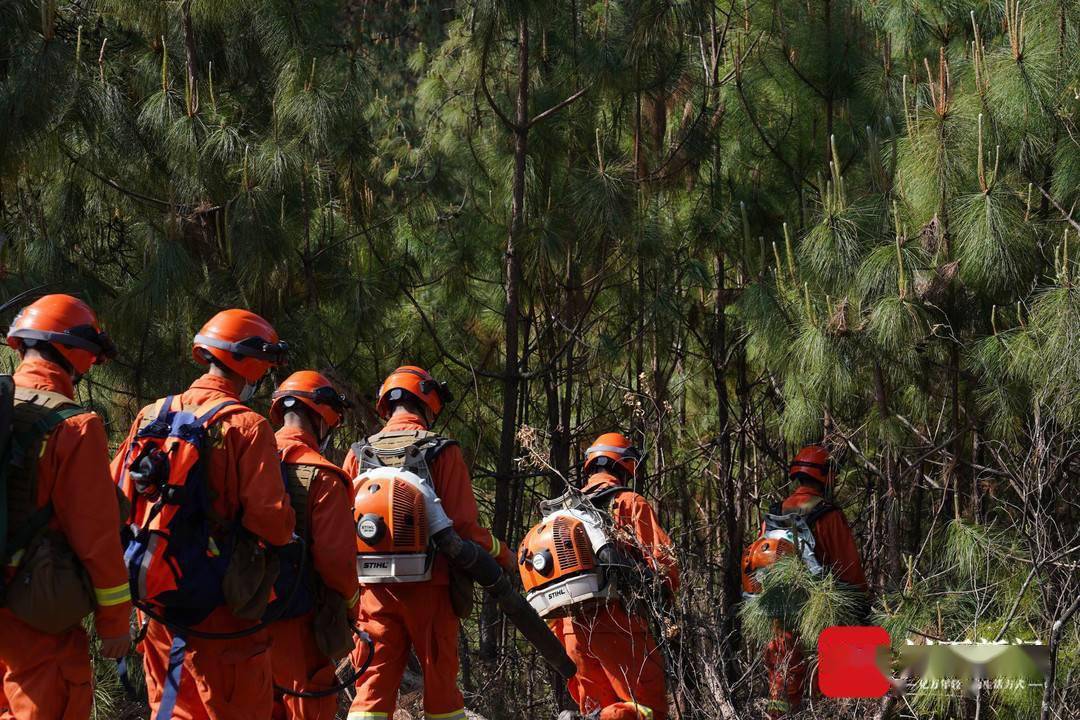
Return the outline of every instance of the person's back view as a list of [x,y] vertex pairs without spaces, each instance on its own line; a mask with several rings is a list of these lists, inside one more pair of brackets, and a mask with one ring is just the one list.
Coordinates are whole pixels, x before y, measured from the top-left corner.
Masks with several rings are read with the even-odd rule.
[[[411,650],[415,651],[423,672],[425,717],[443,720],[465,720],[464,699],[457,684],[460,617],[467,615],[468,605],[462,593],[456,593],[457,603],[452,600],[451,571],[445,557],[436,556],[427,571],[397,582],[360,578],[363,584],[358,622],[375,642],[375,656],[367,673],[357,682],[357,692],[349,713],[350,720],[380,720],[393,717],[398,691]],[[434,489],[458,534],[492,554],[506,570],[514,567],[510,551],[478,523],[478,510],[468,469],[458,444],[429,431],[450,396],[445,386],[420,367],[404,366],[391,373],[380,388],[376,409],[387,422],[381,432],[354,446],[343,465],[346,472],[354,478],[364,470],[364,455],[398,455],[419,442]],[[357,645],[353,664],[359,665],[368,652],[366,645]]]
[[350,477],[320,454],[319,447],[341,423],[348,403],[325,376],[313,371],[298,371],[281,383],[275,392],[269,418],[277,430],[276,439],[297,522],[296,531],[306,543],[305,593],[308,607],[293,607],[269,627],[273,642],[271,651],[275,685],[290,692],[275,699],[275,716],[293,720],[334,720],[338,705],[337,693],[326,692],[338,684],[334,661],[348,655],[353,646],[350,624],[358,611],[359,595],[355,561],[355,530],[352,517]]
[[[268,634],[255,617],[240,616],[237,602],[224,602],[221,574],[262,545],[283,546],[291,540],[295,516],[285,492],[273,432],[267,420],[243,405],[272,366],[283,363],[286,348],[268,322],[247,310],[225,310],[206,323],[193,342],[193,358],[209,370],[182,393],[165,398],[141,410],[112,464],[114,480],[132,502],[130,522],[134,529],[128,553],[142,552],[143,566],[128,569],[139,580],[140,604],[156,599],[157,619],[144,616],[146,631],[141,646],[149,699],[155,718],[177,717],[244,720],[270,717],[273,699]],[[198,444],[186,457],[197,451],[192,475],[177,479],[168,472],[168,454],[183,446],[185,440]],[[184,561],[192,572],[204,573],[210,580],[186,584]],[[170,513],[184,524],[161,528],[156,522]],[[249,553],[229,552],[243,538],[251,538]],[[202,596],[183,605],[178,596],[181,588]],[[168,616],[198,619],[190,624],[172,621]],[[186,485],[180,493],[169,488],[183,479]],[[180,568],[171,578],[163,567]],[[192,508],[196,494],[204,504]],[[206,607],[206,596],[213,597],[213,605]]]
[[[830,572],[840,581],[865,593],[868,588],[855,540],[843,512],[829,500],[835,477],[835,467],[829,451],[824,446],[803,447],[791,463],[789,477],[797,486],[789,496],[772,508],[771,514],[799,517],[813,535],[813,558],[823,571]],[[764,658],[768,672],[770,697],[767,712],[772,719],[801,708],[805,687],[807,668],[797,637],[789,631],[778,627],[773,638],[766,648]]]
[[[3,581],[10,584],[0,616],[0,678],[9,708],[2,717],[17,720],[88,719],[93,699],[88,639],[79,621],[92,610],[104,657],[119,658],[129,650],[130,597],[119,537],[120,522],[116,495],[109,478],[105,429],[100,417],[74,404],[74,384],[93,364],[103,362],[116,352],[88,305],[68,295],[47,295],[22,310],[7,334],[7,343],[19,352],[22,360],[14,375],[9,453],[0,494],[2,519],[6,527],[0,540]],[[55,573],[48,583],[50,565]]]
[[[553,620],[550,625],[578,669],[577,675],[569,680],[568,687],[582,714],[598,712],[600,720],[666,720],[668,713],[664,660],[647,620],[629,609],[622,598],[614,598],[601,604],[590,604],[567,616]],[[627,486],[637,473],[640,454],[627,437],[617,433],[608,433],[600,436],[586,452],[584,494],[609,515],[616,537],[625,554],[639,568],[635,575],[645,572],[658,575],[666,595],[674,593],[679,587],[679,573],[669,538],[648,501]]]

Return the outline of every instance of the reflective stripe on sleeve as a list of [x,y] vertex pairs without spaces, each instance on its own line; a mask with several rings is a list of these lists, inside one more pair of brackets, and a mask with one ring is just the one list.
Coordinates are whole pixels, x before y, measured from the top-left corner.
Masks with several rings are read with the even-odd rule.
[[[502,545],[501,541],[493,535],[492,538],[492,547],[489,554],[497,558],[500,553]],[[432,717],[444,717],[442,716],[429,716]]]
[[94,590],[97,603],[99,607],[108,607],[131,601],[130,588],[128,582],[111,588],[95,588]]
[[347,605],[348,609],[352,609],[356,606],[360,599],[360,590],[358,589],[351,598],[347,601]]
[[651,720],[654,716],[653,711],[650,707],[637,703],[627,703],[637,711],[640,716],[646,720]]

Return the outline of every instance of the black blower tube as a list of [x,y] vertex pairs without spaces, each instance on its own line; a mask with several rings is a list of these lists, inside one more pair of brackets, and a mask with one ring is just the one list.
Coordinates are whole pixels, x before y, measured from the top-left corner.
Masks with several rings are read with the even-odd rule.
[[500,609],[539,652],[546,662],[564,679],[572,678],[577,672],[576,666],[552,632],[528,602],[513,589],[502,568],[492,556],[475,543],[461,538],[451,526],[435,534],[432,539],[437,549],[446,556],[451,564],[471,577],[484,588],[487,593],[496,599]]

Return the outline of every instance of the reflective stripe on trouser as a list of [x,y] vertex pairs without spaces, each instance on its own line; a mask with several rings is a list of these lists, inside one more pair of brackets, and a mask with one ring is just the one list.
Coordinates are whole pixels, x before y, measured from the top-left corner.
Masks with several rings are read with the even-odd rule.
[[433,714],[431,713],[425,713],[425,720],[468,720],[464,710],[464,708],[456,711],[448,713]]
[[388,713],[384,712],[360,711],[350,711],[347,716],[347,720],[384,720],[388,718]]
[[[457,685],[459,621],[451,606],[448,586],[430,582],[367,586],[361,596],[357,625],[365,630],[374,642],[374,653],[368,670],[356,683],[357,692],[350,709],[350,720],[361,720],[365,716],[353,713],[383,713],[372,718],[393,717],[400,684],[412,649],[421,665],[424,686],[423,691],[424,710],[428,718],[463,718],[464,699]],[[367,644],[359,641],[352,655],[353,665],[358,665],[367,657]]]

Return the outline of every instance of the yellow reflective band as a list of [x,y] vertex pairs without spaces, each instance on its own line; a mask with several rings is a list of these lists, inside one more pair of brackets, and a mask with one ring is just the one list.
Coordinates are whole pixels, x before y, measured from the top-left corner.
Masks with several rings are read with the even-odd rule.
[[[497,538],[493,536],[492,539],[492,547],[490,551],[490,555],[497,557],[501,550],[501,541]],[[442,716],[430,716],[433,717],[444,717]]]
[[654,716],[653,711],[650,707],[637,703],[626,703],[632,706],[638,713],[641,716],[647,720],[652,720],[653,716]]
[[356,606],[360,599],[360,593],[359,588],[349,600],[347,604],[347,608],[351,609]]
[[221,553],[219,548],[216,543],[212,537],[208,538],[208,551],[212,557],[220,557]]
[[467,717],[463,708],[449,713],[439,714],[425,713],[425,718],[428,720],[467,720]]
[[388,718],[388,713],[384,712],[364,711],[350,711],[347,716],[347,720],[384,720]]
[[126,583],[110,588],[94,588],[97,604],[102,607],[107,607],[117,605],[126,602],[130,600],[130,586]]

